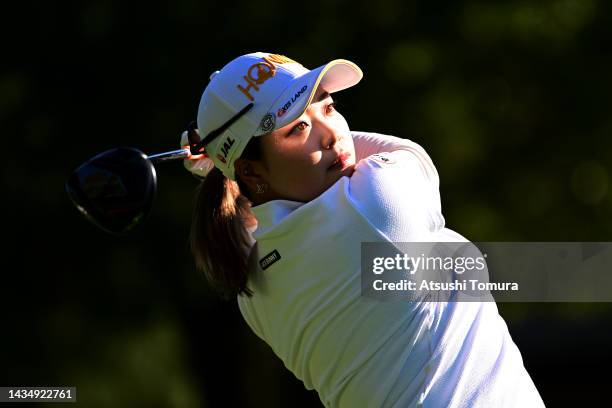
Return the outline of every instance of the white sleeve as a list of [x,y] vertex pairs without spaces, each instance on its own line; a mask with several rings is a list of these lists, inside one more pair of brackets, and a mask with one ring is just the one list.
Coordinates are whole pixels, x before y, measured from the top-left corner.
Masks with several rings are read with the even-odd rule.
[[261,324],[254,313],[249,299],[246,298],[246,295],[237,295],[237,301],[240,312],[244,320],[251,329],[256,335],[258,337],[264,341],[269,344],[261,328]]
[[441,210],[438,173],[430,158],[421,146],[408,140],[385,136],[372,143],[372,137],[366,134],[369,141],[369,147],[360,149],[360,153],[366,153],[376,148],[388,149],[393,151],[372,154],[358,162],[350,179],[349,191],[350,199],[354,205],[368,221],[389,239],[396,242],[407,241],[427,241],[432,234],[444,228],[444,220]]
[[[249,297],[246,295],[237,295],[237,301],[240,312],[243,318],[251,329],[257,336],[268,344],[272,344],[268,340],[264,332],[265,328],[261,319],[259,319],[256,310],[256,306],[252,303],[259,301],[256,293],[253,297]],[[258,245],[256,242],[251,248],[247,262],[249,277],[249,288],[252,289],[251,283],[256,283],[256,281],[262,277],[258,259]]]
[[356,158],[356,162],[373,154],[387,152],[393,152],[397,150],[410,150],[418,152],[427,165],[434,173],[432,176],[437,179],[438,175],[434,165],[429,157],[422,147],[412,141],[393,136],[376,133],[359,131],[351,131],[355,148]]

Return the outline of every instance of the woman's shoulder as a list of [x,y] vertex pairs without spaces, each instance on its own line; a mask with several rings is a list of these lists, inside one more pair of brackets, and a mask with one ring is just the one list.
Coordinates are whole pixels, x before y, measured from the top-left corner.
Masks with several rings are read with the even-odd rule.
[[[348,191],[349,199],[356,209],[378,229],[394,239],[419,236],[425,231],[436,231],[445,224],[441,215],[438,174],[429,156],[421,146],[414,142],[389,136],[377,136],[372,137],[381,142],[373,152],[359,160],[351,177]],[[363,140],[369,140],[370,135],[366,134]]]
[[425,178],[430,182],[437,187],[439,184],[439,178],[437,170],[429,155],[422,146],[411,140],[394,136],[372,132],[358,131],[352,131],[356,157],[357,162],[367,160],[377,168],[384,167],[416,167],[418,174]]

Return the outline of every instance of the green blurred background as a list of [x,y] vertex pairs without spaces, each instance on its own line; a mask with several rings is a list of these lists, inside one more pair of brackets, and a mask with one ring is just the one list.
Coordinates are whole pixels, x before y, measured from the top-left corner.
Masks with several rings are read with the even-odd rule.
[[[363,83],[338,95],[339,107],[354,130],[376,131],[415,140],[429,152],[440,173],[443,211],[449,226],[474,241],[612,241],[610,177],[612,157],[612,6],[604,0],[506,1],[353,1],[300,2],[108,1],[11,2],[0,15],[2,39],[0,74],[0,118],[4,149],[2,164],[4,263],[2,267],[0,385],[76,385],[80,407],[184,407],[321,407],[316,393],[308,392],[244,323],[235,303],[221,301],[212,294],[191,260],[187,240],[195,181],[177,162],[158,166],[158,193],[152,215],[142,230],[125,238],[108,237],[81,218],[64,193],[63,182],[76,166],[99,152],[117,146],[133,146],[152,153],[175,149],[184,126],[195,117],[199,98],[210,74],[240,54],[256,51],[282,53],[312,69],[334,58],[349,58],[365,71]],[[606,400],[612,331],[612,309],[609,304],[530,304],[498,304],[530,374],[548,406],[591,405]]]

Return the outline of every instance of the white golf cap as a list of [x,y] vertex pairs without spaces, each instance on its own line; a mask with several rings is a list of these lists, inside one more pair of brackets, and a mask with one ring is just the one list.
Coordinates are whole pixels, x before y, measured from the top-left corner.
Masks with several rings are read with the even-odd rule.
[[332,61],[314,70],[308,70],[300,64],[282,55],[259,52],[238,57],[211,75],[210,82],[204,91],[198,109],[197,124],[202,139],[211,132],[221,127],[252,102],[253,106],[222,133],[205,146],[206,154],[223,173],[227,177],[235,181],[234,168],[235,160],[239,158],[250,139],[255,136],[261,136],[286,125],[302,115],[313,99],[316,90],[320,85],[329,93],[340,91],[358,83],[363,75],[359,67],[350,61],[340,59]]

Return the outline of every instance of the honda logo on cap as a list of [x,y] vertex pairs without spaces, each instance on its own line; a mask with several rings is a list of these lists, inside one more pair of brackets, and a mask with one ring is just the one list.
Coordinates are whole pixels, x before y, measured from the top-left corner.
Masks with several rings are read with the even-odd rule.
[[276,75],[276,68],[275,64],[296,63],[296,62],[284,56],[275,54],[271,54],[265,57],[261,57],[263,61],[251,65],[247,71],[247,75],[243,76],[243,77],[247,84],[246,87],[237,84],[237,88],[247,97],[250,102],[254,101],[254,97],[250,93],[251,89],[257,92],[260,90],[259,86],[266,82],[267,80]]

